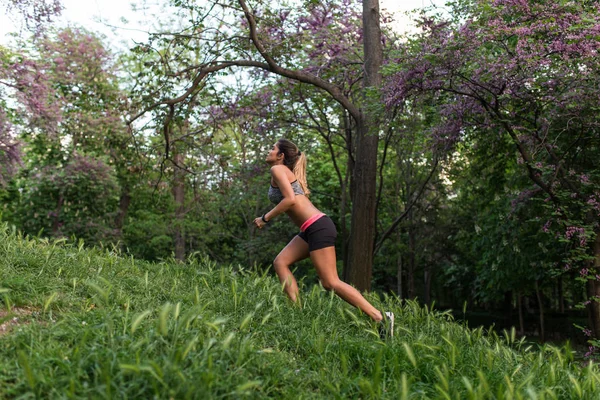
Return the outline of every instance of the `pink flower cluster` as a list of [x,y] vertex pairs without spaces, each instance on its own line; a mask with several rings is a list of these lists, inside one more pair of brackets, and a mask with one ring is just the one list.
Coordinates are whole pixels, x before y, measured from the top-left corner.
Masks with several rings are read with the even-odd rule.
[[585,246],[587,242],[585,235],[585,229],[581,227],[572,226],[568,226],[566,231],[565,234],[566,239],[570,240],[576,237],[579,237],[579,243],[580,247],[585,247]]

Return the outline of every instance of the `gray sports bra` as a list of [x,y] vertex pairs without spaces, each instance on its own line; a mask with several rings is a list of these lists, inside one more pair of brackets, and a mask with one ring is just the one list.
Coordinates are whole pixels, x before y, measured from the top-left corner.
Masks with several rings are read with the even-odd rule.
[[[268,192],[268,198],[272,203],[277,204],[284,198],[279,188],[271,185]],[[297,180],[291,183],[292,188],[295,195],[303,195],[305,194],[301,186]]]

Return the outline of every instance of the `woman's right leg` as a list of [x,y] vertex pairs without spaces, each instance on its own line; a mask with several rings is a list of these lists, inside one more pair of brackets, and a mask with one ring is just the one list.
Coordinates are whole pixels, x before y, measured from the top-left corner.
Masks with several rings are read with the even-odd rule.
[[292,273],[289,268],[294,263],[309,257],[309,252],[308,243],[298,236],[295,236],[283,250],[278,255],[273,262],[274,268],[284,288],[284,290],[288,296],[293,302],[297,302],[298,288],[297,283]]
[[335,247],[331,246],[313,251],[309,254],[323,286],[327,290],[333,290],[337,295],[350,304],[358,308],[367,314],[373,321],[381,321],[383,317],[382,313],[369,303],[357,289],[339,279],[336,266],[336,258]]

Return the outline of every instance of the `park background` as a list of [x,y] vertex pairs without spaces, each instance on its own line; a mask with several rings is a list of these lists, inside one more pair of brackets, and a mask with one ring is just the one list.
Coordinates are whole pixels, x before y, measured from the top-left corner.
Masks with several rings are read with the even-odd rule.
[[[540,341],[572,341],[585,347],[600,334],[598,217],[600,210],[598,161],[598,44],[600,12],[596,1],[461,1],[413,4],[426,9],[402,17],[396,9],[381,14],[381,33],[364,33],[361,4],[344,0],[249,3],[251,19],[245,15],[240,2],[141,2],[122,19],[104,12],[96,25],[76,20],[56,20],[59,1],[4,1],[12,34],[4,37],[0,50],[0,218],[12,229],[33,237],[58,239],[103,248],[142,260],[157,262],[173,259],[183,263],[208,257],[215,262],[264,272],[297,229],[282,216],[259,233],[251,221],[268,210],[266,152],[280,136],[295,141],[308,158],[308,180],[314,204],[333,218],[339,231],[337,249],[340,276],[361,289],[416,300],[421,304],[451,310],[474,326],[516,327],[518,333]],[[296,264],[296,275],[307,289],[319,283],[309,261]],[[127,28],[136,36],[124,36]]]

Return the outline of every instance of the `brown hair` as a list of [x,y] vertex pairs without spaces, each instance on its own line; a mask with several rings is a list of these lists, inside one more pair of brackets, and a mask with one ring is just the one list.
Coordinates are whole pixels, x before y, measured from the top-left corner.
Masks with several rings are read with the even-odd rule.
[[280,153],[284,154],[284,165],[288,167],[294,174],[306,195],[310,194],[307,183],[306,176],[306,165],[307,163],[305,154],[301,152],[297,146],[292,142],[286,139],[281,139],[276,143]]

